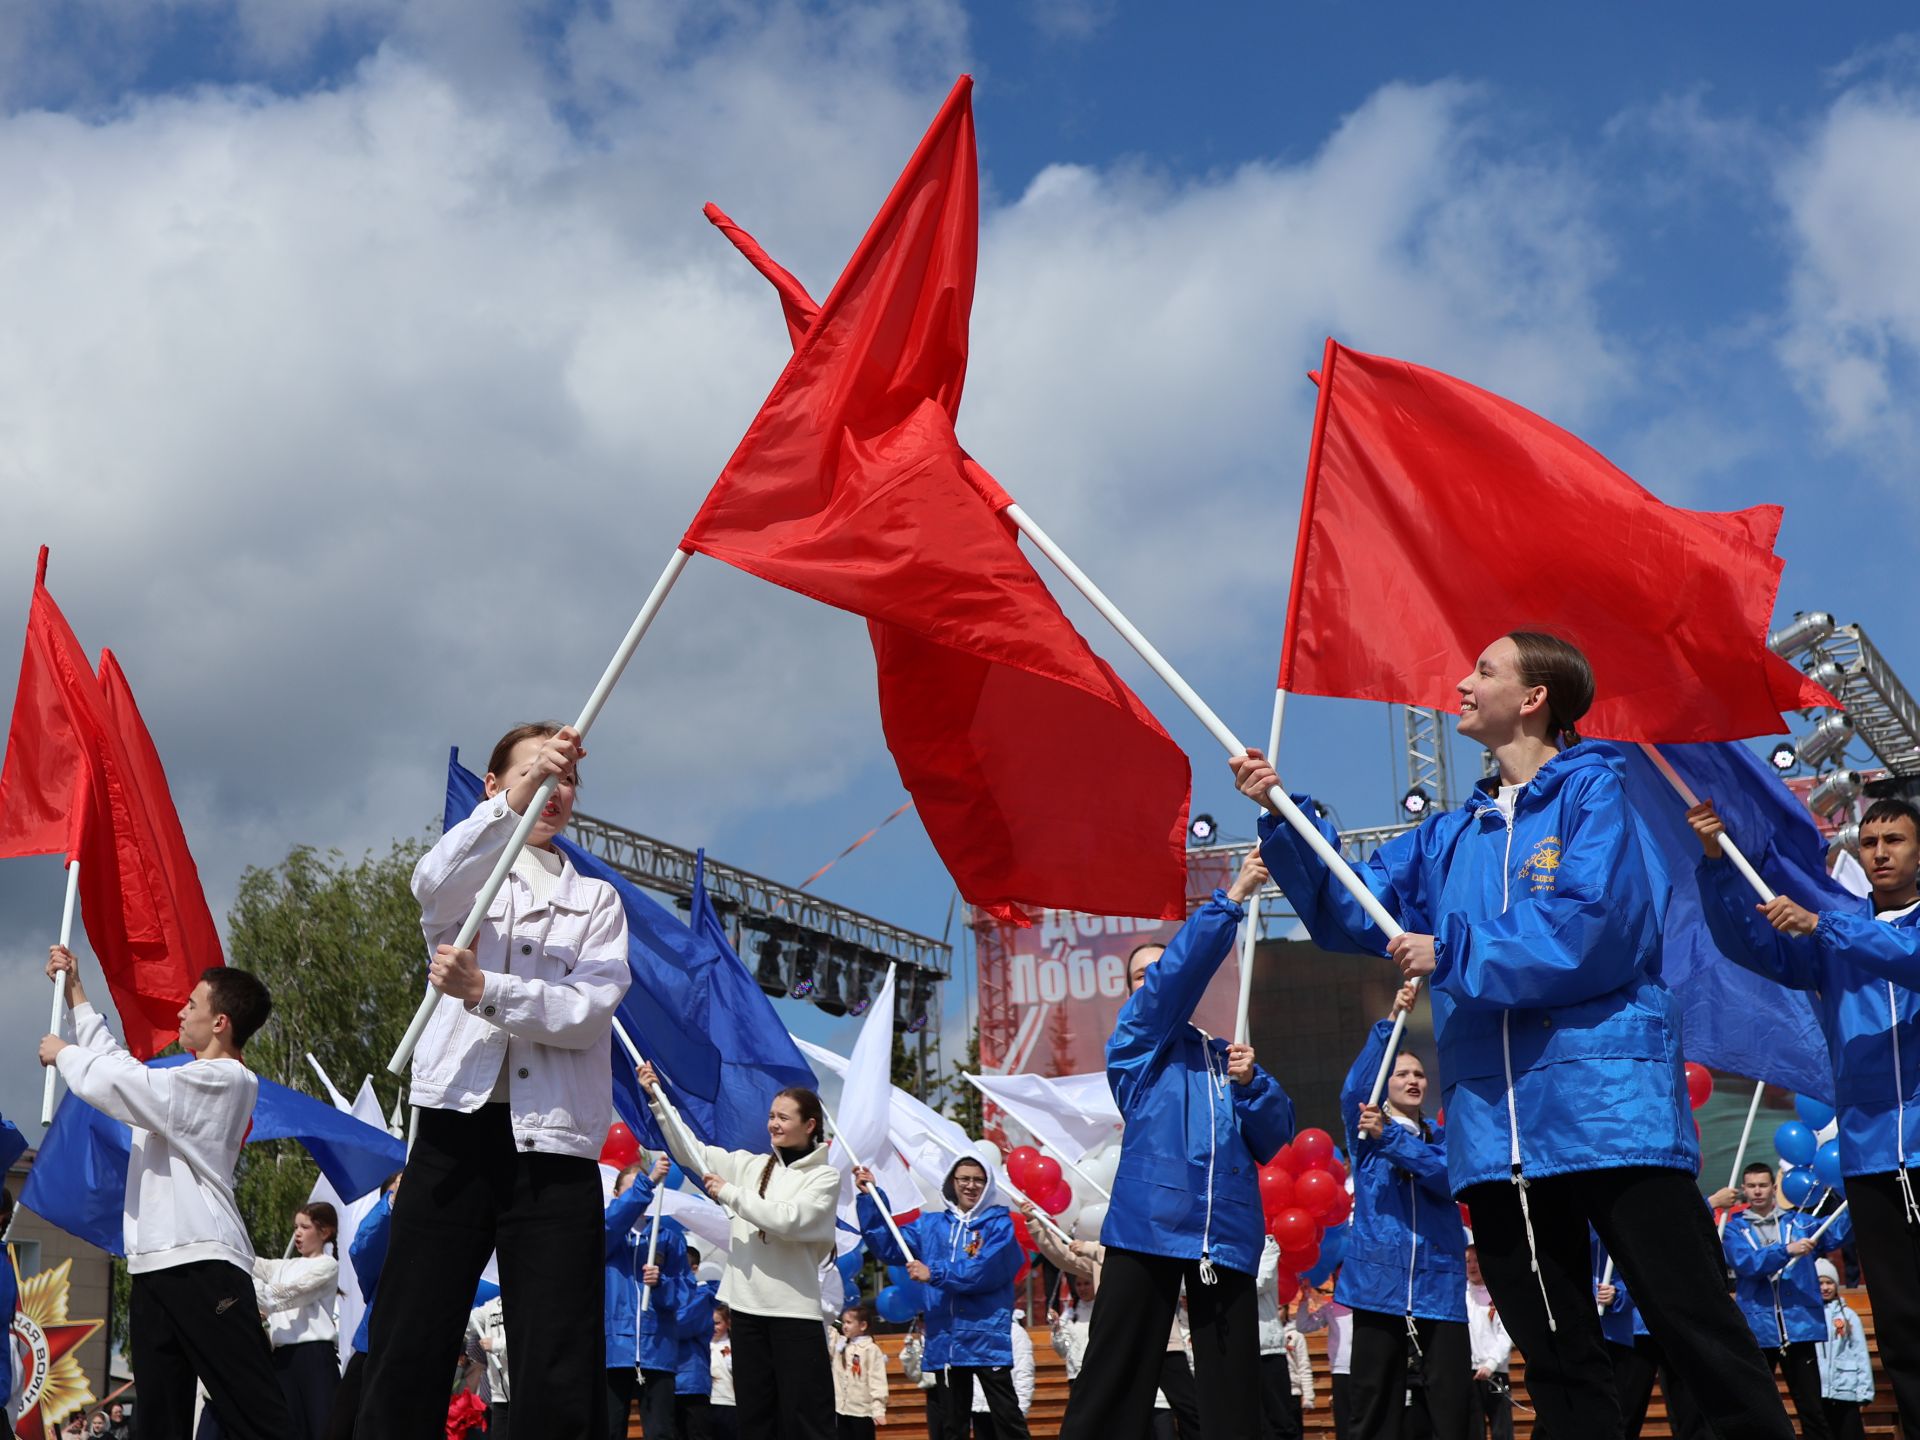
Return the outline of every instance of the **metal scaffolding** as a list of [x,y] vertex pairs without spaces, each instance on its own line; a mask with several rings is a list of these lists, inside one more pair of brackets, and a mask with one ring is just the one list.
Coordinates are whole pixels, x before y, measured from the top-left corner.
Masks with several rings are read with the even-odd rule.
[[[1805,669],[1834,694],[1854,726],[1854,733],[1895,777],[1920,776],[1920,707],[1858,624],[1835,626],[1830,633],[1804,649]],[[1833,756],[1835,766],[1845,766],[1844,754]]]
[[[1445,714],[1436,709],[1408,705],[1402,707],[1408,784],[1408,791],[1419,789],[1425,792],[1433,809],[1452,809],[1447,745],[1448,732]],[[1393,798],[1397,804],[1401,797]]]

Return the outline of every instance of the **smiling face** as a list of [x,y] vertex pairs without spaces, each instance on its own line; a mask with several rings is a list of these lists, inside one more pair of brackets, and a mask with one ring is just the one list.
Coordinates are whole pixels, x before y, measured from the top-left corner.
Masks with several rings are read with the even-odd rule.
[[[573,811],[579,776],[575,769],[560,777],[532,830],[528,843],[542,847],[549,847],[554,837],[566,828]],[[490,797],[510,788],[545,743],[546,736],[528,736],[514,745],[501,772],[489,772],[485,779],[485,793]]]
[[805,1149],[817,1139],[815,1124],[803,1118],[799,1103],[790,1096],[778,1095],[771,1104],[768,1119],[768,1132],[773,1145],[786,1149]]
[[1821,1276],[1819,1282],[1820,1290],[1823,1301],[1830,1302],[1836,1298],[1838,1291],[1837,1283],[1829,1277]]
[[987,1186],[987,1176],[984,1168],[976,1161],[962,1161],[956,1166],[951,1178],[956,1207],[963,1213],[969,1213],[980,1203]]
[[1528,685],[1521,676],[1519,648],[1510,636],[1502,636],[1482,651],[1472,671],[1455,685],[1460,699],[1459,733],[1488,747],[1508,741],[1521,734],[1524,720],[1540,714],[1546,705],[1547,691],[1544,685]]
[[216,1015],[212,1007],[211,989],[203,979],[191,991],[186,1004],[178,1013],[180,1028],[179,1041],[183,1049],[197,1055],[205,1053],[211,1046],[217,1034],[230,1028],[230,1024],[224,1015]]
[[1398,1110],[1416,1115],[1420,1110],[1427,1084],[1427,1079],[1421,1061],[1414,1055],[1403,1053],[1397,1057],[1394,1069],[1389,1078],[1387,1094],[1390,1101]]

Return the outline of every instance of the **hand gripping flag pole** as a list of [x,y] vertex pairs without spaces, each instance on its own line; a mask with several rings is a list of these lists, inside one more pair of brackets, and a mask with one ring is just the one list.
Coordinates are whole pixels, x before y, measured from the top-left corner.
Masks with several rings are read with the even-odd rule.
[[[1015,502],[1004,512],[1020,531],[1039,548],[1128,643],[1233,758],[1246,754],[1246,747],[1163,656],[1059,546]],[[1389,941],[1404,933],[1402,927],[1281,786],[1275,785],[1268,790],[1268,799],[1350,894]],[[1405,1011],[1398,1016],[1368,1103],[1377,1105],[1407,1020]]]
[[[700,1159],[700,1169],[705,1170],[704,1146],[681,1115],[664,1089],[656,1086],[648,1092],[651,1098],[658,1101],[662,1118],[669,1129],[677,1131],[677,1135],[663,1132],[670,1151],[674,1150],[676,1140],[689,1160]],[[617,1016],[612,1021],[614,1033],[628,1053],[636,1069],[648,1063]]]
[[[1257,891],[1248,901],[1246,920],[1241,942],[1239,984],[1234,1033],[1236,1044],[1250,1044],[1250,1013],[1252,989],[1252,973],[1258,934],[1261,906],[1261,894]],[[1277,752],[1280,741],[1287,691],[1276,687],[1266,755],[1269,762],[1277,766]]]
[[[1818,1255],[1817,1242],[1850,1206],[1850,1201],[1844,1201],[1831,1213],[1808,1239],[1815,1244],[1815,1249],[1806,1253]],[[1780,1272],[1783,1276],[1787,1271],[1791,1269],[1801,1256],[1792,1256]]]
[[[70,948],[76,903],[79,862],[71,859],[67,866],[67,880],[58,942],[62,948]],[[44,1070],[41,1120],[42,1126],[51,1126],[54,1116],[56,1097],[57,1067],[49,1065]],[[49,1033],[59,1034],[65,1012],[65,975],[59,973],[53,977],[51,1013]]]
[[[1611,1256],[1609,1255],[1603,1268],[1603,1272],[1599,1283],[1602,1288],[1612,1285],[1614,1272],[1614,1262]],[[1599,1314],[1604,1316],[1607,1307],[1596,1299],[1596,1309]]]
[[[606,702],[690,556],[690,551],[676,549],[572,727],[584,738]],[[478,895],[455,940],[454,948],[470,948],[488,909],[524,847],[559,778],[552,775],[542,782]],[[403,1074],[442,996],[430,986],[387,1066],[391,1074]]]
[[[871,1184],[858,1186],[871,1197],[887,1228],[908,1264],[915,1263],[916,1259],[877,1188]],[[846,1151],[851,1168],[862,1168],[862,1163],[839,1126],[832,1112],[822,1103],[822,1107],[835,1138]]]

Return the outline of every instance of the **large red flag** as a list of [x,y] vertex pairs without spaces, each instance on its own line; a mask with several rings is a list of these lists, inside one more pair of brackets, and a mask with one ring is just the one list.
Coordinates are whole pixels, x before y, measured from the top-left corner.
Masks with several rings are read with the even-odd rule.
[[49,551],[40,548],[17,688],[0,778],[0,859],[58,853],[71,860],[79,854],[82,816],[86,807],[87,759],[92,750],[91,740],[106,724],[92,665],[44,584]]
[[1488,641],[1513,629],[1548,629],[1581,646],[1595,670],[1598,697],[1579,731],[1598,737],[1665,742],[1724,740],[1779,732],[1781,710],[1838,703],[1764,645],[1783,562],[1771,551],[1783,514],[1776,505],[1720,514],[1666,506],[1578,438],[1501,397],[1431,369],[1347,349],[1328,339],[1307,472],[1279,684],[1285,690],[1455,710],[1455,685]]
[[686,534],[683,545],[868,619],[878,670],[881,716],[889,747],[929,834],[965,898],[992,913],[1017,921],[1025,906],[1174,919],[1184,913],[1184,838],[1189,781],[1186,758],[1138,699],[1085,644],[1019,550],[1016,534],[999,513],[1012,501],[962,450],[952,428],[964,384],[979,212],[969,78],[961,77],[817,317],[790,275],[781,290],[798,348]]

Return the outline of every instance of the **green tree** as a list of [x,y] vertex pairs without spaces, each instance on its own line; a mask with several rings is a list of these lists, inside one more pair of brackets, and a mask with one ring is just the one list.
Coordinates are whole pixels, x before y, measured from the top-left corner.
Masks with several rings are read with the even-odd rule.
[[[305,1058],[310,1051],[349,1097],[370,1074],[387,1110],[396,1098],[396,1083],[383,1068],[419,1000],[425,959],[419,909],[410,892],[410,874],[428,842],[418,838],[396,841],[387,854],[349,861],[338,852],[298,845],[273,869],[247,868],[229,916],[228,962],[257,974],[273,993],[273,1016],[247,1047],[248,1064],[261,1076],[324,1098],[324,1091]],[[236,1174],[236,1199],[259,1253],[280,1254],[296,1209],[311,1191],[318,1169],[297,1141],[270,1141],[244,1147]]]

